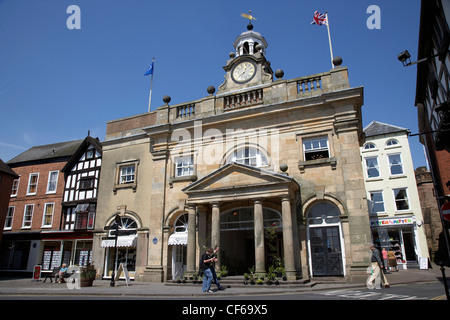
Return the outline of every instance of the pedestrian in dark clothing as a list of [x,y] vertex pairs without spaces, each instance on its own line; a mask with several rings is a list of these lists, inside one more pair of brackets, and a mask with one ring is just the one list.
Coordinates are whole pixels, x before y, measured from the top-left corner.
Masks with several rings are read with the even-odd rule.
[[213,278],[214,281],[217,286],[218,290],[224,290],[224,289],[220,284],[215,271],[215,262],[217,261],[219,248],[220,247],[216,246],[213,251],[212,255],[210,256],[213,258],[215,258],[215,261],[211,262],[211,270]]
[[213,249],[209,248],[202,256],[201,261],[201,268],[203,271],[204,277],[203,279],[202,292],[207,292],[211,293],[214,291],[210,290],[210,287],[213,277],[211,270],[211,262],[216,261],[218,260],[216,258],[212,258],[211,255],[213,253]]

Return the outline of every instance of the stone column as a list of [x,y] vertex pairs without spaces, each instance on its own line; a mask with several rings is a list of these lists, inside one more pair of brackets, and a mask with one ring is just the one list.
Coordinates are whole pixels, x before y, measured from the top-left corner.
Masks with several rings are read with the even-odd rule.
[[[215,245],[220,247],[220,208],[219,203],[215,202],[216,203],[212,203],[212,213],[211,234],[211,246],[214,250]],[[216,261],[215,267],[216,271],[221,270],[221,263],[220,258],[217,263]]]
[[196,272],[196,264],[195,266],[196,258],[196,205],[189,205],[188,210],[188,230],[187,253],[187,259],[186,264],[187,262],[186,270],[188,274],[192,274]]
[[283,238],[285,269],[286,275],[288,280],[296,280],[296,275],[294,253],[293,233],[292,224],[292,220],[291,207],[290,196],[288,195],[281,198],[282,210]]
[[255,199],[254,202],[254,224],[255,258],[255,273],[265,273],[265,253],[264,236],[263,213],[263,208],[261,199]]

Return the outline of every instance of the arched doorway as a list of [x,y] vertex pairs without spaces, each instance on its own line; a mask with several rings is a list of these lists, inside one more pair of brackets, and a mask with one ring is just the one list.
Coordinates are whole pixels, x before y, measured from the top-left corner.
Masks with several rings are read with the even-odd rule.
[[337,206],[330,202],[319,202],[312,205],[307,212],[307,232],[309,252],[309,256],[310,272],[313,277],[320,276],[344,276],[344,267],[343,242],[341,222],[339,217],[340,212]]
[[172,248],[172,280],[182,279],[184,274],[186,270],[186,264],[187,246],[188,214],[184,213],[179,216],[175,221],[173,225],[174,229],[174,234],[170,235],[168,243]]
[[[220,238],[221,265],[226,266],[230,274],[239,274],[248,273],[251,268],[255,266],[255,251],[254,228],[254,207],[238,207],[221,213],[221,218],[220,229],[221,233]],[[265,264],[267,269],[272,264],[275,258],[279,258],[282,262],[283,254],[282,229],[282,218],[279,212],[271,208],[263,207],[263,222],[265,233]]]
[[[128,273],[131,279],[134,279],[136,267],[136,256],[137,232],[138,224],[131,216],[124,216],[120,217],[120,221],[118,226],[119,234],[117,241],[117,255],[114,262],[115,236],[116,221],[114,220],[110,223],[109,228],[108,238],[102,241],[101,247],[104,247],[106,251],[105,260],[104,277],[110,279],[113,269],[117,270],[119,265],[122,263],[127,266]],[[126,276],[122,273],[119,278],[123,278]]]

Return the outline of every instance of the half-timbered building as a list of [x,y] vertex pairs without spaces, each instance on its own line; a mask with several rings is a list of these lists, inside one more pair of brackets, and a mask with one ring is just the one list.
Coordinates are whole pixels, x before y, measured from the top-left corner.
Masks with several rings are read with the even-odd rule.
[[101,165],[102,159],[102,147],[99,139],[87,136],[80,146],[61,171],[64,173],[65,182],[62,206],[62,219],[61,230],[68,232],[64,245],[72,247],[71,263],[77,265],[83,266],[92,262],[92,231],[94,227]]

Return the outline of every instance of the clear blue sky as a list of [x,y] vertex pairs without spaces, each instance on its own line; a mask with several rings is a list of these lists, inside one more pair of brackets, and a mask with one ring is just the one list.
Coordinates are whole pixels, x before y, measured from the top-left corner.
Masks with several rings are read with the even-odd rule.
[[[92,135],[104,140],[107,121],[147,112],[150,77],[142,76],[154,57],[156,57],[152,101],[152,111],[163,104],[162,97],[167,94],[172,97],[171,105],[198,99],[207,95],[206,89],[210,84],[217,88],[224,80],[224,67],[236,36],[245,31],[248,20],[239,16],[251,10],[256,19],[254,30],[260,32],[269,44],[266,55],[274,70],[283,69],[287,79],[328,71],[331,67],[326,26],[310,25],[314,10],[329,13],[331,37],[334,55],[343,57],[343,65],[348,67],[351,87],[364,86],[363,127],[374,120],[407,128],[417,134],[417,113],[414,104],[416,76],[416,66],[404,68],[397,58],[397,54],[408,48],[414,61],[417,57],[420,0],[317,0],[313,1],[295,0],[227,0],[176,0],[160,1],[138,0],[129,1],[121,0],[0,0],[0,156],[5,162],[32,146],[85,138],[89,129]],[[71,15],[65,12],[72,3],[81,8],[81,29],[68,30],[65,22]],[[415,168],[426,164],[422,146],[416,137],[411,137],[410,144]],[[365,12],[370,5],[378,5],[381,11],[381,29],[367,29],[366,21],[372,15]]]

